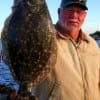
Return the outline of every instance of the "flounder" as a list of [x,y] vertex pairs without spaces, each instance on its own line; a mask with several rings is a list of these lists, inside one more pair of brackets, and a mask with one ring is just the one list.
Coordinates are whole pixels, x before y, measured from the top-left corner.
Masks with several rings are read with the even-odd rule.
[[[3,49],[4,50],[6,51],[4,59],[5,61],[8,65],[14,77],[14,79],[18,81],[20,85],[19,96],[16,98],[20,98],[17,100],[33,100],[32,98],[30,99],[31,95],[30,97],[31,94],[28,95],[28,90],[30,87],[34,87],[38,85],[39,83],[43,81],[52,70],[56,61],[57,53],[56,38],[55,32],[56,32],[52,23],[50,16],[45,0],[23,0],[15,7],[15,11],[12,14],[7,27],[6,32],[5,34],[2,34]],[[27,99],[23,99],[25,95]],[[3,35],[7,34],[4,37]]]

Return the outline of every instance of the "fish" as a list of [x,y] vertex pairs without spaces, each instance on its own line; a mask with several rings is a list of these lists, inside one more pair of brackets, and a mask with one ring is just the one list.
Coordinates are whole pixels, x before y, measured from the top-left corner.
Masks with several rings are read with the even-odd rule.
[[32,98],[35,98],[32,94],[30,90],[30,88],[35,87],[40,84],[43,80],[45,80],[47,76],[53,69],[56,62],[57,56],[57,52],[56,35],[56,31],[52,22],[52,20],[49,12],[48,7],[45,0],[21,0],[21,2],[19,2],[17,6],[15,6],[14,11],[11,15],[7,26],[5,34],[2,34],[2,40],[3,50],[7,51],[6,52],[4,56],[4,59],[8,66],[11,71],[11,73],[16,81],[20,84],[19,92],[18,93],[17,100],[36,100]]

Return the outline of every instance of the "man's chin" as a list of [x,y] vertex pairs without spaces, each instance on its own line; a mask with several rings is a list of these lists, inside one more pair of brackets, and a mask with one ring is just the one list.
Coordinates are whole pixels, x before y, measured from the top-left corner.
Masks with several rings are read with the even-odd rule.
[[79,29],[79,27],[72,26],[67,29],[70,31],[78,31]]

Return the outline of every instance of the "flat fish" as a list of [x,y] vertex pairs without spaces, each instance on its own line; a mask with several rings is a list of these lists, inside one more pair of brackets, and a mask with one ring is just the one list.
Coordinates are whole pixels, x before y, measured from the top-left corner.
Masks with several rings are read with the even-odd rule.
[[[24,91],[22,93],[24,94],[28,89],[28,88],[37,86],[41,82],[46,78],[49,73],[53,70],[55,62],[56,62],[57,54],[56,36],[56,32],[51,20],[49,12],[45,0],[22,0],[15,8],[15,10],[11,16],[8,26],[7,25],[6,39],[2,39],[2,42],[7,44],[5,45],[3,45],[3,50],[6,50],[8,54],[6,55],[8,56],[7,58],[5,53],[5,61],[8,62],[10,61],[10,63],[8,63],[8,65],[15,80],[19,82],[20,86],[20,91]],[[25,99],[25,100],[29,100],[29,99]],[[30,99],[30,100],[34,100],[32,99]]]

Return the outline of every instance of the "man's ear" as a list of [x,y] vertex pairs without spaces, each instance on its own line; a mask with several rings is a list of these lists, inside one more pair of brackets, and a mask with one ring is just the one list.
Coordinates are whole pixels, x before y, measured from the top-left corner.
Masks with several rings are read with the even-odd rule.
[[87,12],[85,12],[84,14],[85,18],[87,16]]

